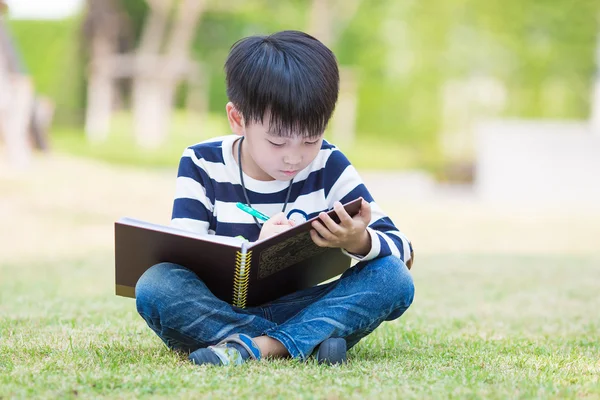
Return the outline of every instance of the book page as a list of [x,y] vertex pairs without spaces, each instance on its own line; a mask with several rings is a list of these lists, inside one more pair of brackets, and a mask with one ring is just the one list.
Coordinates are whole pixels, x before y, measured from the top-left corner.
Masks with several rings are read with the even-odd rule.
[[223,236],[210,234],[202,234],[177,228],[171,226],[156,224],[127,217],[119,219],[119,222],[134,226],[156,231],[170,233],[175,235],[188,237],[221,244],[228,245],[233,247],[240,248],[242,243],[246,241],[236,237]]
[[310,236],[309,232],[307,231],[291,237],[263,250],[260,254],[258,265],[258,279],[262,279],[299,262],[328,250],[326,247],[320,247],[315,244]]
[[[318,219],[318,216],[303,223],[271,237],[253,243],[248,246],[248,250],[254,250],[258,263],[257,279],[262,279],[303,261],[323,253],[332,248],[320,247],[314,243],[309,233],[312,228],[312,222]],[[354,216],[359,212],[362,199],[360,198],[343,205],[350,216]],[[339,219],[335,210],[331,210],[327,213],[333,220],[339,223]]]

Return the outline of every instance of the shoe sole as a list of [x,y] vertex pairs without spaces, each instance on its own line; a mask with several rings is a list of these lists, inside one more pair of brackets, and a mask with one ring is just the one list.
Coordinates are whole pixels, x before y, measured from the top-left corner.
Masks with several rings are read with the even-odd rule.
[[319,348],[317,355],[318,364],[335,365],[345,363],[347,360],[346,351],[347,351],[345,339],[341,338],[331,338],[323,342]]

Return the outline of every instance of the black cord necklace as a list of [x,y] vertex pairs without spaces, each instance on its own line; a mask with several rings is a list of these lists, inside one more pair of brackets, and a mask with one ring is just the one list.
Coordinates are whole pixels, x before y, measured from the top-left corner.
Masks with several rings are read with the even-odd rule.
[[[246,202],[248,206],[252,207],[245,187],[242,168],[242,164],[241,151],[242,143],[244,139],[244,136],[242,136],[239,141],[238,148],[238,163],[240,179],[243,192]],[[282,212],[285,212],[290,196],[292,187],[293,177],[289,185],[286,196],[285,202],[282,209]],[[262,227],[257,218],[253,216],[255,222],[259,229],[263,228]]]

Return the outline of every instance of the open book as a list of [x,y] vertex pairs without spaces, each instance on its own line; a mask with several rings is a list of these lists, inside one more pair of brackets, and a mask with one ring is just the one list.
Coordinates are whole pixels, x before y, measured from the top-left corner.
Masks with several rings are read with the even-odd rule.
[[[276,299],[290,293],[313,286],[342,273],[350,266],[351,259],[338,248],[323,248],[315,245],[310,236],[311,224],[317,217],[275,235],[256,242],[247,242],[236,238],[194,233],[162,225],[154,224],[130,218],[122,218],[115,223],[115,263],[116,295],[135,297],[135,285],[142,274],[150,267],[161,262],[172,262],[192,270],[207,286],[215,296],[233,305],[241,308],[260,305]],[[350,216],[354,216],[359,212],[362,198],[343,205]],[[332,209],[328,215],[339,224],[339,218]]]

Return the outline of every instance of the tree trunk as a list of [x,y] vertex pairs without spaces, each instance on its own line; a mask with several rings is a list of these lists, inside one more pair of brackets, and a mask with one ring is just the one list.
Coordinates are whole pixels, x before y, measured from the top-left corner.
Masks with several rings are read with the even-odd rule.
[[171,116],[176,89],[181,77],[189,66],[189,50],[199,18],[204,6],[204,1],[194,0],[184,0],[179,4],[172,31],[166,46],[165,56],[161,55],[160,51],[161,43],[164,38],[168,12],[173,4],[171,2],[163,3],[155,1],[150,3],[152,9],[148,22],[144,30],[138,56],[138,67],[134,85],[134,129],[137,142],[141,147],[155,148],[161,145],[165,141]]
[[357,79],[354,70],[350,67],[340,67],[340,90],[335,112],[331,122],[331,126],[332,138],[335,143],[341,147],[353,145],[355,140],[357,105]]
[[85,123],[85,130],[88,140],[92,142],[104,141],[108,136],[110,129],[110,123],[116,92],[116,82],[114,81],[113,70],[115,66],[113,61],[118,52],[120,23],[119,8],[115,0],[88,0],[88,12],[85,24],[85,30],[90,42],[90,59],[88,79],[86,116]]
[[149,0],[150,10],[142,34],[141,40],[137,52],[136,66],[133,85],[133,104],[134,132],[137,144],[145,148],[155,148],[163,142],[168,128],[168,112],[165,106],[165,100],[164,65],[160,56],[160,52],[165,36],[169,13],[173,5],[173,1]]
[[164,142],[167,133],[170,114],[171,100],[166,98],[167,89],[165,79],[159,76],[151,76],[149,75],[142,77],[136,77],[136,82],[134,102],[133,106],[134,126],[134,131],[137,144],[144,148],[156,148]]
[[208,91],[209,81],[208,70],[203,63],[192,63],[191,68],[194,70],[190,72],[187,82],[188,88],[187,96],[185,102],[186,109],[188,112],[192,112],[202,117],[208,115],[209,104]]
[[113,49],[110,38],[102,31],[95,32],[92,42],[92,60],[90,66],[89,78],[87,92],[87,103],[85,125],[85,131],[89,142],[100,142],[106,140],[110,129],[110,122],[112,111],[112,107],[114,92],[114,86],[109,61],[113,53]]
[[10,100],[5,108],[5,112],[2,119],[2,128],[9,162],[18,167],[23,167],[29,164],[31,156],[31,145],[29,139],[29,127],[33,104],[33,86],[28,76],[14,74],[10,79],[8,89],[11,94]]
[[327,46],[331,46],[333,39],[333,26],[332,7],[331,0],[312,0],[309,17],[309,23],[308,32]]
[[29,141],[29,127],[33,104],[33,86],[31,81],[23,72],[23,68],[15,48],[8,33],[5,29],[0,16],[0,136],[4,142],[6,152],[9,163],[18,167],[24,167],[29,163],[31,156],[31,145]]
[[[345,27],[354,16],[360,4],[360,0],[348,0],[335,4],[333,0],[313,0],[309,16],[309,32],[327,46],[332,47],[338,40]],[[340,90],[335,112],[331,121],[332,138],[338,145],[349,146],[354,143],[356,134],[356,124],[358,103],[357,86],[357,76],[352,67],[340,65]],[[334,8],[342,12],[334,12]]]

